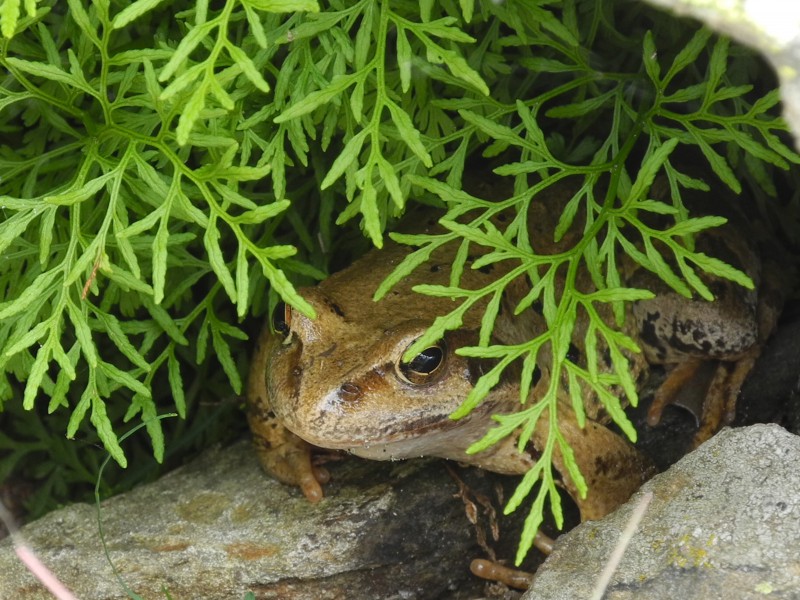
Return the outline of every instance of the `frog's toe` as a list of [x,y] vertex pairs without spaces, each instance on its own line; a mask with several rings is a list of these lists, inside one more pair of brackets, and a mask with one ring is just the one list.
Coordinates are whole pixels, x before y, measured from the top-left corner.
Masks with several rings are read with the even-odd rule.
[[326,468],[312,464],[312,446],[303,440],[294,436],[276,450],[270,458],[271,464],[267,470],[277,478],[285,483],[298,486],[308,501],[315,503],[320,501],[324,496],[322,485],[330,481],[330,476]]
[[[653,427],[659,424],[664,410],[667,406],[676,402],[676,398],[680,392],[690,380],[694,379],[697,374],[699,369],[703,366],[704,361],[696,358],[689,358],[684,361],[676,365],[668,374],[666,378],[655,393],[653,401],[648,411],[647,420],[648,425]],[[699,419],[700,419],[700,414],[694,414]]]
[[312,446],[273,420],[250,421],[254,443],[259,461],[265,471],[283,483],[300,487],[301,491],[310,502],[319,502],[324,496],[322,486],[330,480],[328,470],[312,463]]
[[312,467],[310,472],[303,474],[299,482],[299,486],[302,492],[308,501],[312,503],[317,503],[325,496],[321,485],[328,482],[330,477],[326,469],[318,467]]
[[[727,407],[731,402],[729,389],[726,384],[728,377],[728,364],[720,363],[709,386],[702,404],[702,413],[699,419],[699,425],[692,442],[692,447],[696,448],[709,439],[724,425],[724,417]],[[733,401],[735,409],[735,395]]]
[[736,412],[736,404],[740,390],[747,376],[751,371],[760,352],[760,349],[756,348],[735,362],[719,364],[709,387],[703,403],[703,409],[699,427],[693,439],[693,447],[697,447],[709,439],[724,426],[733,422]]

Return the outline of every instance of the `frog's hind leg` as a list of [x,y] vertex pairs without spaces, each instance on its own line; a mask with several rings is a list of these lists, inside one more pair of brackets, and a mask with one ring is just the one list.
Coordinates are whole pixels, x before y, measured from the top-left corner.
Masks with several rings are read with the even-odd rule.
[[[634,307],[634,313],[642,329],[648,362],[675,365],[656,392],[648,414],[648,425],[657,425],[666,406],[673,403],[685,406],[697,417],[699,426],[693,440],[693,448],[712,437],[722,426],[734,421],[739,392],[776,326],[789,285],[775,264],[767,262],[763,267],[757,300],[747,293],[741,298],[725,289],[716,303],[709,303],[683,299],[673,294],[660,304],[657,312],[647,301]],[[684,393],[686,387],[697,384],[700,390],[700,401]],[[706,367],[713,367],[706,384]],[[652,326],[656,315],[660,326]]]
[[695,416],[699,430],[695,440],[695,446],[711,437],[722,424],[729,424],[735,416],[735,403],[738,393],[758,354],[757,348],[753,348],[747,355],[734,362],[690,357],[674,366],[654,394],[647,416],[648,425],[655,428],[660,422],[665,408],[671,404],[682,406]]
[[693,445],[698,445],[716,433],[734,412],[739,389],[761,351],[765,333],[771,332],[771,327],[761,328],[756,299],[751,292],[744,291],[741,298],[734,290],[723,287],[715,291],[718,299],[714,302],[685,298],[673,292],[664,294],[656,301],[643,301],[634,305],[633,310],[647,361],[652,364],[662,364],[671,368],[665,380],[656,392],[653,403],[648,413],[648,424],[654,426],[659,422],[664,408],[670,404],[680,404],[695,414],[700,426]]

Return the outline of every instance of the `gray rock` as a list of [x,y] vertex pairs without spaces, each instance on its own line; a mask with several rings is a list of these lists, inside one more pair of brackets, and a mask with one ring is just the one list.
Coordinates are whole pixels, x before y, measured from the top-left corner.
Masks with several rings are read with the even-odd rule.
[[[101,515],[110,557],[128,587],[145,598],[165,598],[164,589],[175,599],[242,599],[249,590],[259,598],[327,599],[328,598],[476,598],[483,586],[468,571],[469,560],[480,554],[455,484],[438,461],[411,461],[391,464],[347,459],[333,467],[335,480],[326,487],[327,497],[318,505],[309,504],[298,492],[266,477],[257,465],[248,442],[220,451],[211,451],[196,462],[146,486],[103,502]],[[43,562],[82,600],[127,597],[105,557],[98,533],[96,507],[80,503],[54,512],[23,528],[22,532]],[[0,597],[24,600],[52,598],[19,562],[8,539],[0,544]],[[474,469],[464,474],[471,486],[489,485],[484,475]]]
[[756,425],[746,428],[725,430],[648,483],[624,506],[602,521],[585,523],[559,539],[556,549],[538,572],[535,583],[523,598],[530,600],[590,598],[596,580],[607,561],[640,498],[650,490],[654,496],[603,597],[608,600],[734,599],[800,599],[800,438],[775,425]]
[[[175,598],[242,598],[250,590],[259,598],[325,599],[438,598],[478,598],[484,586],[466,570],[470,559],[482,554],[473,541],[473,529],[465,519],[463,505],[440,461],[376,462],[347,460],[333,467],[334,478],[321,505],[311,505],[297,492],[262,475],[247,443],[211,453],[152,484],[102,503],[101,514],[110,557],[128,586],[145,598],[163,598],[165,589]],[[800,454],[800,439],[775,426],[757,426],[725,431],[644,487],[655,497],[604,597],[611,599],[709,598],[800,598],[800,474],[796,468]],[[105,557],[98,534],[95,506],[76,505],[55,512],[24,528],[23,533],[43,561],[83,600],[126,597]],[[560,539],[555,552],[540,571],[528,599],[589,598],[592,587],[636,503],[637,498],[602,522],[586,523]],[[51,598],[18,561],[8,539],[0,545],[0,598],[38,599]],[[489,496],[490,478],[475,469],[462,473],[471,488]],[[513,545],[516,534],[505,534]]]

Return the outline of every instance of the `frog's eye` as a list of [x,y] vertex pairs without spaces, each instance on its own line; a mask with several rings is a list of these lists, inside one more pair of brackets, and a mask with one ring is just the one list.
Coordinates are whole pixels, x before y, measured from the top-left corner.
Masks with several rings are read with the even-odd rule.
[[274,331],[284,336],[289,335],[291,324],[291,308],[285,302],[281,301],[275,307],[272,317],[272,327]]
[[421,385],[430,381],[440,370],[444,363],[445,353],[445,348],[444,341],[440,341],[435,345],[427,348],[413,358],[408,362],[399,362],[397,370],[399,377],[406,382],[416,385]]

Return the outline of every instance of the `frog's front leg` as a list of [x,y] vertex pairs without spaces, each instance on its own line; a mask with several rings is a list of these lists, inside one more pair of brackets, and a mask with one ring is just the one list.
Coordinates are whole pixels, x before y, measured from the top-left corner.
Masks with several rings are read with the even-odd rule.
[[[557,446],[552,459],[553,465],[562,479],[564,487],[579,508],[582,520],[602,518],[627,501],[633,493],[655,473],[655,468],[648,459],[627,440],[599,423],[587,418],[582,428],[578,423],[577,418],[568,401],[560,401],[556,423],[559,434],[570,448],[572,460],[578,467],[588,487],[588,495],[583,499],[571,477],[561,450]],[[527,444],[524,452],[518,452],[518,435],[510,436],[484,452],[471,455],[470,463],[495,472],[509,474],[526,474],[540,459],[552,434],[551,423],[547,411],[538,418],[531,440]],[[547,383],[544,377],[538,385],[545,388]],[[534,391],[534,397],[540,396]]]
[[269,344],[271,340],[271,333],[269,327],[265,327],[261,334],[251,365],[248,379],[247,396],[248,409],[247,416],[259,462],[267,473],[286,484],[298,486],[309,501],[318,502],[323,496],[322,484],[327,483],[329,475],[325,469],[314,465],[312,461],[312,446],[284,427],[271,410],[266,382],[266,371],[268,367]]
[[[574,412],[566,407],[558,413],[558,430],[572,450],[573,457],[588,487],[587,497],[582,498],[570,476],[561,452],[557,451],[552,462],[562,476],[565,487],[578,506],[582,521],[600,519],[627,501],[633,493],[655,473],[655,469],[648,459],[625,439],[599,423],[587,419],[583,427],[579,426]],[[549,434],[546,420],[540,419],[534,438],[534,444],[539,452],[543,448]]]

